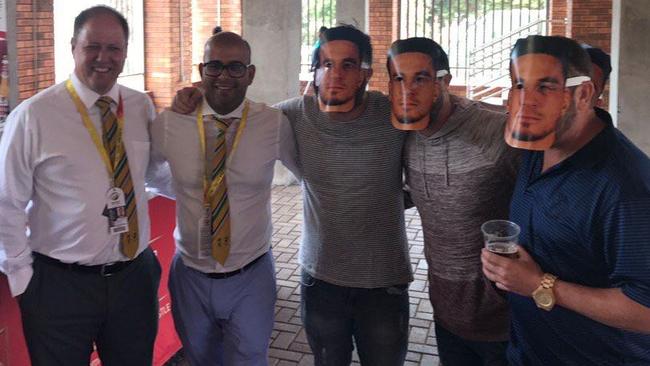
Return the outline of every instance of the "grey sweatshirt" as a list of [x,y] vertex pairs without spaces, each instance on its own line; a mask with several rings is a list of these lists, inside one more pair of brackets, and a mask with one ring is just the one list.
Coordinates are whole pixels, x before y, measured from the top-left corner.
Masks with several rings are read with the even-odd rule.
[[478,341],[503,341],[508,339],[508,329],[509,321],[506,300],[481,273],[480,254],[483,242],[480,225],[489,219],[508,218],[508,210],[519,161],[519,152],[507,146],[503,138],[506,115],[464,98],[452,97],[452,102],[456,105],[455,110],[441,130],[428,137],[416,132],[408,134],[405,152],[406,176],[412,199],[420,214],[424,233],[425,255],[428,263],[430,287],[429,294],[434,310],[435,321],[451,332],[463,338]]

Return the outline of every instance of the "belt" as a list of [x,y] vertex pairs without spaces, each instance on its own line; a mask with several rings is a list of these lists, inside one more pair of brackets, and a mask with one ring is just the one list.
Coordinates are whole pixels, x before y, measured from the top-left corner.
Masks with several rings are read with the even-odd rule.
[[265,253],[260,256],[256,258],[252,261],[250,262],[240,269],[229,272],[215,273],[217,272],[211,273],[202,273],[206,276],[212,279],[223,279],[231,277],[239,274],[249,269],[250,268],[267,254],[268,253]]
[[118,273],[126,268],[136,260],[115,262],[115,263],[99,265],[83,265],[75,263],[66,263],[62,262],[57,259],[36,252],[32,252],[33,256],[35,260],[64,269],[76,272],[97,274],[103,277],[109,277]]

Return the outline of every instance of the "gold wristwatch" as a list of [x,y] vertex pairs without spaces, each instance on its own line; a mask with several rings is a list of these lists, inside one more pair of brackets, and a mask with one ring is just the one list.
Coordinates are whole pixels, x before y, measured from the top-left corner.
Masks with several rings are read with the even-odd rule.
[[555,303],[555,298],[554,294],[553,289],[554,284],[558,276],[556,276],[546,273],[543,276],[540,286],[532,293],[532,297],[538,307],[544,310],[549,311],[554,307]]

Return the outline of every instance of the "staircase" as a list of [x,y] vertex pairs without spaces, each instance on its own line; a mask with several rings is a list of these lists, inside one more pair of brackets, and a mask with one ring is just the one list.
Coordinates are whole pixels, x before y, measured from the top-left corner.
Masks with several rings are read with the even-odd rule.
[[510,85],[509,70],[510,52],[517,39],[536,34],[546,34],[548,20],[544,19],[537,19],[504,35],[478,46],[469,52],[467,86],[467,98],[504,106]]

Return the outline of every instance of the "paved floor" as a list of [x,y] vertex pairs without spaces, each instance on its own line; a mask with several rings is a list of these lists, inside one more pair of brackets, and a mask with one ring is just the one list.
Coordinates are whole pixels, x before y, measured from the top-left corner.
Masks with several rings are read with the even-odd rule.
[[[313,365],[313,358],[300,319],[300,290],[299,286],[300,270],[297,262],[302,220],[302,200],[299,186],[276,186],[273,190],[272,202],[274,229],[272,242],[276,263],[278,298],[276,306],[276,319],[269,353],[270,359],[269,364],[275,366],[286,366],[293,365],[306,366]],[[427,287],[426,264],[423,253],[423,240],[419,216],[414,208],[406,212],[406,224],[411,258],[415,280],[410,286],[410,333],[406,365],[439,366],[432,320],[432,308],[427,296]],[[359,360],[355,354],[354,359]]]

